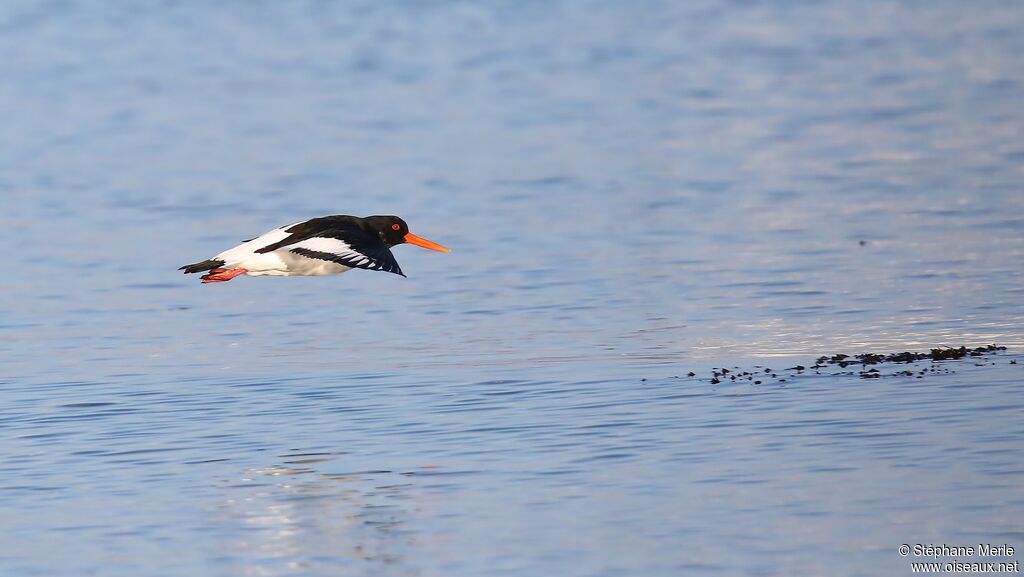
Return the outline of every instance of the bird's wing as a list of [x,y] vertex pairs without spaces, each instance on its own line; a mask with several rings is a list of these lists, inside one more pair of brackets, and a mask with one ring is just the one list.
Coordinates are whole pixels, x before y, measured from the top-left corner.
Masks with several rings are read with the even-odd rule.
[[290,237],[288,230],[301,223],[295,223],[271,230],[255,238],[246,241],[230,249],[223,251],[213,259],[225,261],[230,266],[246,260],[255,254],[261,253],[261,249],[267,246],[272,245]]
[[315,230],[299,225],[286,229],[290,234],[286,237],[256,250],[257,254],[280,250],[285,250],[301,256],[337,263],[348,267],[389,272],[404,276],[394,256],[381,239],[366,232],[358,226],[353,224],[335,222],[326,227],[319,227]]

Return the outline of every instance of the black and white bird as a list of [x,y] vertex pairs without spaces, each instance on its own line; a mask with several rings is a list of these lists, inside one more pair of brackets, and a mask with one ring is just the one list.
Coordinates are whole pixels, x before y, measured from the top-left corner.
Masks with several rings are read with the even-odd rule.
[[405,221],[397,216],[378,216],[358,217],[346,215],[331,215],[291,224],[272,230],[225,251],[210,259],[181,267],[185,273],[208,272],[200,278],[203,283],[224,282],[243,274],[254,276],[317,276],[339,274],[355,268],[388,272],[404,276],[390,248],[399,244],[408,243],[436,251],[451,252],[449,248],[411,233]]

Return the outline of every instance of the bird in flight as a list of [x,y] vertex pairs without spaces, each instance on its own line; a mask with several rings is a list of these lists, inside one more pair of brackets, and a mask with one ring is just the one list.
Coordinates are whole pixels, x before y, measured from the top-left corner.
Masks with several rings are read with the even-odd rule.
[[202,283],[226,282],[242,274],[253,276],[317,276],[339,274],[355,268],[383,271],[405,276],[390,249],[394,245],[406,243],[441,252],[450,252],[449,248],[411,233],[405,221],[397,216],[378,216],[358,217],[346,215],[333,215],[315,218],[274,229],[223,252],[210,259],[181,267],[185,274],[207,272],[201,277]]

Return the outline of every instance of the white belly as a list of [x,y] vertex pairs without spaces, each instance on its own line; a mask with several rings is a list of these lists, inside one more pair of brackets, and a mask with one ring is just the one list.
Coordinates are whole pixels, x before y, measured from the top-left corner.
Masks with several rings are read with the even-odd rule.
[[337,263],[318,259],[309,258],[286,251],[275,251],[254,256],[269,258],[252,259],[246,264],[240,264],[236,266],[248,270],[246,274],[252,276],[323,276],[339,274],[351,270],[351,268]]
[[339,274],[347,271],[351,268],[334,262],[310,258],[292,253],[284,250],[265,253],[253,253],[229,255],[233,258],[226,259],[222,258],[225,262],[224,268],[234,269],[245,268],[248,276],[321,276]]

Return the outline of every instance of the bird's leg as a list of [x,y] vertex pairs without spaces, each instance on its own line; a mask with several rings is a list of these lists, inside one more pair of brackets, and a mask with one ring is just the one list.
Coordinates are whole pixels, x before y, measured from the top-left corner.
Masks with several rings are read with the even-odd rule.
[[235,277],[246,273],[248,269],[239,268],[231,269],[214,268],[209,273],[202,276],[201,280],[203,284],[228,281]]

